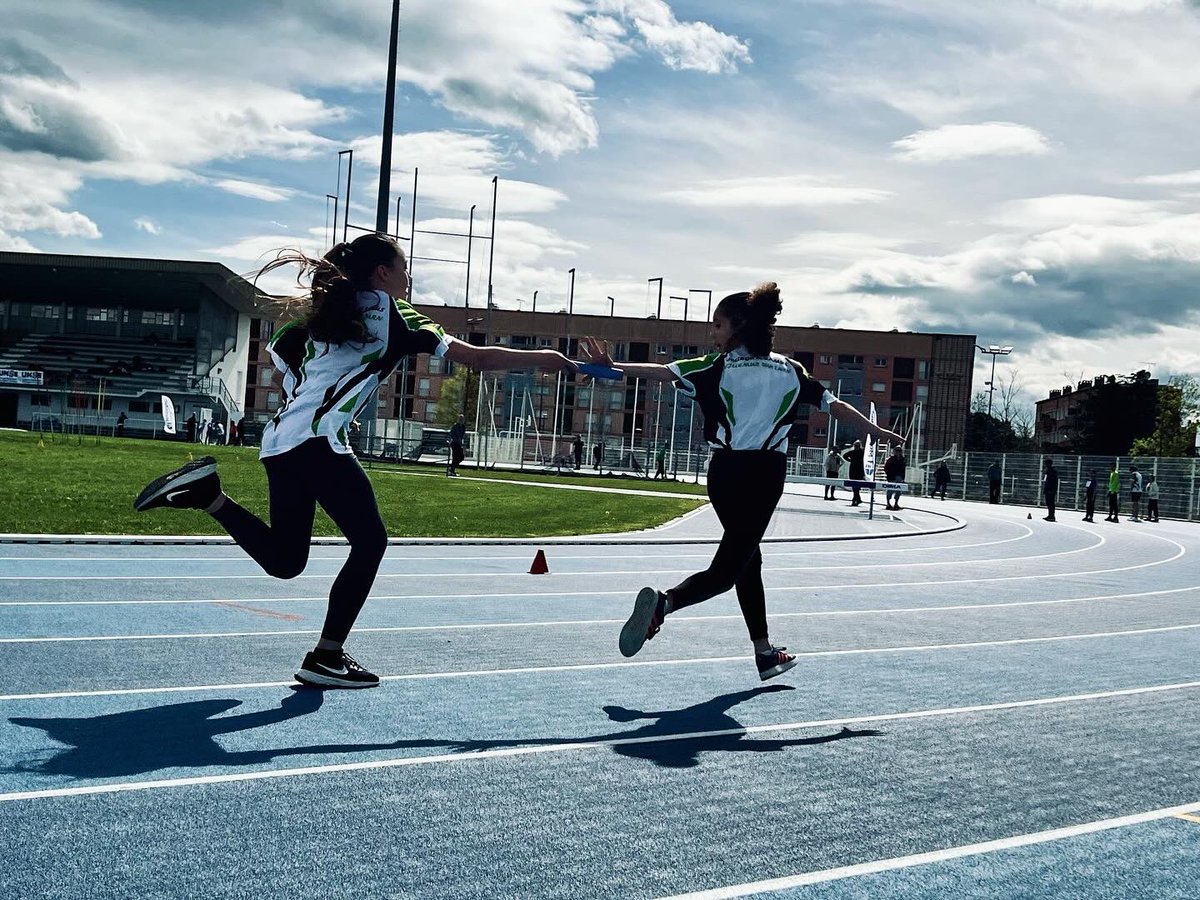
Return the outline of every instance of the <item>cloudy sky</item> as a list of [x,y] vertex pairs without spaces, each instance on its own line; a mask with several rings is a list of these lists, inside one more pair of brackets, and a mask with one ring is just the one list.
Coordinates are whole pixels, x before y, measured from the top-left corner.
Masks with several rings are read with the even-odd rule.
[[[1159,377],[1200,370],[1200,6],[1191,0],[561,0],[406,0],[403,5],[391,210],[399,193],[403,234],[411,216],[413,168],[420,168],[417,229],[465,232],[472,204],[477,235],[490,230],[493,175],[500,176],[493,279],[499,306],[565,307],[569,268],[576,267],[575,310],[633,315],[651,313],[649,278],[663,277],[666,297],[691,295],[690,317],[704,316],[704,289],[720,295],[769,278],[782,284],[787,324],[969,332],[1018,349],[999,367],[1019,372],[1031,398],[1080,376],[1148,368]],[[329,194],[340,194],[338,151],[354,148],[350,224],[374,225],[390,3],[380,0],[6,0],[0,47],[0,249],[218,260],[245,273],[280,246],[322,251],[332,236]],[[414,273],[418,301],[462,305],[467,286],[465,265],[420,259],[465,260],[466,240],[417,234]],[[486,297],[487,242],[476,242],[471,268],[471,303]],[[683,302],[664,299],[664,315],[683,316]],[[985,381],[990,358],[980,358],[975,387]]]

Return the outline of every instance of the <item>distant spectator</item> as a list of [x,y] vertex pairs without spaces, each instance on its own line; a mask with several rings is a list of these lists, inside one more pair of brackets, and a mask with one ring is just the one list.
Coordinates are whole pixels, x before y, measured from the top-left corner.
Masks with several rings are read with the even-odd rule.
[[999,504],[1001,499],[1002,472],[999,460],[992,463],[987,472],[989,488],[989,502],[992,504]]
[[237,445],[239,440],[238,424],[231,419],[229,428],[228,443],[231,445]]
[[186,434],[188,442],[195,442],[197,435],[197,420],[195,415],[193,412],[186,421]]
[[1154,522],[1159,522],[1159,486],[1154,476],[1149,476],[1145,491],[1147,500],[1147,521]]
[[1086,506],[1083,521],[1088,522],[1093,522],[1095,507],[1096,494],[1098,486],[1098,479],[1094,470],[1091,470],[1085,485],[1085,500]]
[[208,444],[208,436],[209,420],[206,419],[201,421],[198,426],[197,438],[200,444]]
[[450,430],[448,441],[450,449],[450,458],[446,476],[454,477],[458,475],[457,468],[465,456],[464,446],[466,429],[465,422],[465,416],[460,414],[457,420]]
[[237,429],[237,444],[242,445],[246,444],[245,429],[245,419],[244,417],[238,422]]
[[[841,456],[849,465],[849,480],[865,480],[865,453],[861,440],[856,440]],[[851,505],[856,506],[862,503],[859,487],[853,487]]]
[[584,445],[581,435],[575,435],[573,443],[574,469],[581,470]]
[[1111,468],[1108,481],[1109,514],[1104,521],[1119,522],[1119,502],[1120,480],[1118,465],[1115,461]]
[[1059,475],[1057,470],[1054,466],[1052,458],[1046,458],[1044,462],[1044,469],[1042,482],[1043,494],[1048,512],[1044,519],[1051,522],[1057,521],[1055,516],[1057,496],[1059,484]]
[[1131,505],[1132,509],[1131,516],[1131,521],[1140,522],[1140,511],[1143,489],[1143,477],[1136,466],[1131,466],[1130,487]]
[[[842,459],[839,453],[835,449],[831,449],[825,458],[825,477],[828,479],[837,479],[839,475]],[[831,484],[825,486],[825,500],[836,500],[835,492],[836,486]]]
[[116,422],[116,437],[124,437],[125,427],[125,423],[127,419],[127,415],[125,411],[121,411],[118,416]]
[[222,446],[225,442],[225,436],[224,427],[222,423],[218,421],[212,421],[208,429],[209,443]]
[[665,479],[665,468],[666,448],[666,444],[660,444],[657,449],[655,457],[656,466],[655,479]]
[[949,468],[944,459],[935,471],[935,483],[933,496],[937,496],[939,492],[943,501],[946,499],[946,492],[949,486],[951,479],[951,473]]
[[592,454],[593,466],[595,470],[600,471],[604,450],[603,443],[596,443],[592,449]]
[[[887,481],[891,483],[900,483],[905,480],[906,470],[906,461],[901,447],[895,447],[892,455],[885,461],[884,470]],[[886,508],[899,511],[900,491],[887,490],[886,495]]]

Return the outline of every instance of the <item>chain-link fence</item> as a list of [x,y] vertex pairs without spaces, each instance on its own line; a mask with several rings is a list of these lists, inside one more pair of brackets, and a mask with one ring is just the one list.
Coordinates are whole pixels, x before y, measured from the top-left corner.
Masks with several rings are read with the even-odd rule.
[[[1059,454],[1003,454],[970,452],[946,460],[951,477],[946,496],[958,499],[989,501],[989,467],[999,462],[1001,474],[1001,503],[1044,507],[1042,480],[1044,460],[1052,459],[1059,474],[1057,505],[1060,509],[1085,509],[1086,485],[1090,477],[1097,478],[1096,509],[1107,511],[1109,475],[1113,464],[1117,464],[1120,484],[1119,501],[1122,511],[1127,511],[1130,503],[1131,467],[1136,466],[1147,484],[1152,476],[1158,486],[1160,515],[1164,517],[1194,520],[1200,517],[1200,461],[1193,458],[1078,456]],[[916,466],[909,462],[908,478],[917,492],[929,493],[933,489],[936,464]],[[1144,515],[1146,498],[1143,492],[1142,511]]]

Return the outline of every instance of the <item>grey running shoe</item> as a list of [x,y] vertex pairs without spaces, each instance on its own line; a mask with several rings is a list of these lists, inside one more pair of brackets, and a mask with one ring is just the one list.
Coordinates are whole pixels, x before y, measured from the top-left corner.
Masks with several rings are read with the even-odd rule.
[[158,507],[194,509],[205,509],[212,505],[221,493],[220,481],[216,471],[215,458],[204,456],[151,482],[139,495],[134,502],[135,511],[143,511]]

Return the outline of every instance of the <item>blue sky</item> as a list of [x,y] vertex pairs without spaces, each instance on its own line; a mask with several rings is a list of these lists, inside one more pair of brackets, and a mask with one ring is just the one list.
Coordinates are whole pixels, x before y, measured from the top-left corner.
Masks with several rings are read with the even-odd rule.
[[[577,269],[575,310],[606,313],[610,294],[627,316],[649,313],[647,278],[662,276],[669,296],[707,288],[720,295],[768,278],[781,282],[787,324],[961,331],[1018,349],[1000,368],[1018,374],[1030,399],[1082,376],[1150,367],[1157,376],[1200,371],[1198,280],[1200,273],[1200,11],[1191,0],[924,0],[681,2],[643,0],[405,0],[392,186],[408,224],[413,166],[421,168],[418,228],[463,231],[475,203],[477,233],[488,231],[492,175],[500,176],[494,300],[502,306],[562,307],[571,266]],[[337,151],[355,148],[352,223],[373,224],[390,4],[383,0],[241,2],[154,0],[8,0],[0,54],[0,248],[215,260],[249,272],[272,250],[289,245],[320,252],[326,241],[326,193],[338,193]],[[464,266],[415,261],[417,300],[461,305],[465,289]],[[418,236],[417,255],[463,259],[466,241]],[[472,265],[472,302],[486,296],[486,243],[478,243]],[[987,379],[988,358],[981,358],[975,384]]]

